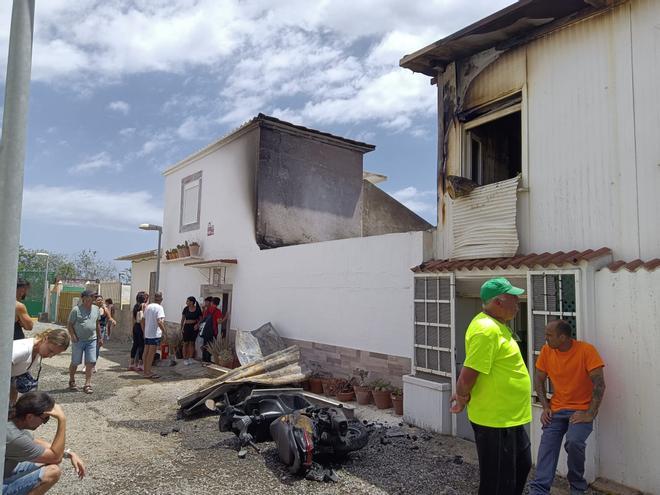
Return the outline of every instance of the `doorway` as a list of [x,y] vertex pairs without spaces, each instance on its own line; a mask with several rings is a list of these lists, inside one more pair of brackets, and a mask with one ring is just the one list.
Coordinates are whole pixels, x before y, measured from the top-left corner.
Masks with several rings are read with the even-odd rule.
[[[465,340],[465,333],[470,323],[475,316],[482,311],[482,303],[479,296],[480,286],[492,276],[482,277],[456,278],[455,303],[455,360],[456,378],[458,378],[466,357]],[[528,352],[527,345],[528,340],[527,321],[527,306],[526,295],[521,297],[520,309],[515,319],[510,323],[510,327],[518,343],[523,359],[527,365]],[[456,436],[469,440],[474,442],[474,433],[465,411],[455,416],[456,426]],[[525,276],[507,276],[511,283],[515,286],[527,289],[527,282]]]
[[218,286],[212,285],[201,285],[200,290],[201,298],[204,299],[207,297],[216,297],[220,299],[220,305],[218,306],[224,316],[230,314],[222,324],[219,330],[223,336],[227,336],[231,326],[231,312],[233,288],[231,284],[223,284]]

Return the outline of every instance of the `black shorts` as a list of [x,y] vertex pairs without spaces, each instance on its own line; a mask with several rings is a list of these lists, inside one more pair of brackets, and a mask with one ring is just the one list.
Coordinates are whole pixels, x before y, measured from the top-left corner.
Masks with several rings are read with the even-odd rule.
[[195,342],[196,339],[198,335],[198,331],[193,327],[195,326],[189,326],[185,325],[183,329],[183,341],[186,342]]

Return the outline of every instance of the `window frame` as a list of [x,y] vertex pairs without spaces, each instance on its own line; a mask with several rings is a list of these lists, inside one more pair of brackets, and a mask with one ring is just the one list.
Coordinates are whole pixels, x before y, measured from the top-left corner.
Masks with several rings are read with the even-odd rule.
[[[413,324],[412,341],[413,347],[412,364],[413,374],[421,373],[449,379],[453,383],[456,372],[455,355],[455,282],[453,273],[440,274],[436,273],[430,274],[415,274],[413,281]],[[428,278],[439,279],[447,279],[449,283],[449,299],[440,299],[440,291],[438,286],[438,296],[434,299],[419,299],[415,297],[415,283],[419,280],[424,280],[425,283]],[[418,344],[416,341],[416,325],[423,325],[432,327],[445,328],[449,331],[450,339],[450,348],[440,346],[440,337],[438,334],[438,346],[433,346],[426,344]],[[424,349],[427,354],[426,364],[428,364],[428,351],[438,352],[438,368],[440,368],[440,353],[445,353],[449,356],[450,367],[449,371],[435,370],[425,366],[423,367],[417,365],[417,349]],[[450,323],[434,323],[428,322],[428,308],[427,303],[448,304],[450,313]],[[415,303],[423,303],[425,308],[425,321],[418,321],[416,317]],[[428,343],[428,329],[427,329],[426,338]],[[440,312],[438,310],[438,321]]]
[[[202,170],[187,176],[181,180],[180,199],[180,223],[179,232],[181,233],[200,229],[201,219],[202,180]],[[189,184],[196,181],[197,181],[199,190],[198,196],[197,213],[195,222],[184,224],[184,192]]]
[[[472,179],[471,175],[471,149],[470,130],[474,128],[520,111],[521,125],[521,177],[519,185],[519,189],[526,191],[528,188],[529,159],[528,154],[529,149],[528,144],[528,116],[527,87],[525,83],[522,88],[479,106],[483,107],[496,104],[502,101],[512,97],[512,95],[520,94],[520,101],[461,123],[458,135],[458,147],[461,163],[459,168],[461,176]],[[483,169],[481,174],[483,177]]]
[[[582,337],[582,331],[581,318],[584,311],[581,304],[581,269],[571,269],[563,270],[560,269],[556,270],[527,271],[527,289],[528,345],[528,360],[529,372],[532,385],[532,397],[534,397],[533,405],[539,405],[536,393],[534,389],[534,383],[536,370],[535,363],[535,358],[540,355],[540,346],[538,351],[536,351],[535,340],[534,321],[534,315],[543,316],[555,316],[561,318],[564,316],[571,316],[575,318],[575,332],[577,340]],[[561,292],[561,285],[558,288],[558,298],[560,306],[559,311],[548,311],[547,308],[543,310],[534,309],[534,288],[532,278],[534,276],[559,276],[560,285],[562,275],[571,275],[574,277],[575,299],[575,311],[563,311]],[[546,391],[548,391],[548,400],[552,395],[551,390],[551,386],[548,379],[546,383]],[[547,291],[547,279],[545,279],[545,286]]]

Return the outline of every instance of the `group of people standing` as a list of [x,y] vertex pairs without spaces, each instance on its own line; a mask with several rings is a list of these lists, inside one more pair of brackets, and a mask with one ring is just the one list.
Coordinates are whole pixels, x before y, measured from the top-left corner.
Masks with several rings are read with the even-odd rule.
[[143,372],[143,377],[156,380],[161,376],[155,373],[152,369],[157,350],[160,346],[162,337],[167,336],[165,321],[165,313],[162,305],[163,297],[162,292],[156,292],[151,303],[149,299],[149,294],[140,290],[136,297],[136,303],[132,309],[133,323],[133,344],[131,349],[128,370]]
[[[532,420],[532,398],[531,379],[514,334],[507,325],[519,311],[519,298],[525,290],[514,286],[505,278],[495,278],[483,283],[480,294],[484,309],[470,323],[465,336],[466,358],[451,399],[451,412],[457,414],[465,409],[474,431],[480,472],[479,495],[519,495],[523,493],[531,467],[531,446],[526,427]],[[545,330],[545,343],[535,364],[534,387],[542,412],[541,417],[542,435],[537,458],[536,475],[529,485],[531,495],[549,495],[553,483],[564,436],[571,495],[586,494],[587,483],[584,478],[586,443],[593,427],[605,390],[603,370],[604,362],[593,345],[573,338],[570,323],[557,319],[549,322]],[[552,398],[548,401],[546,383],[548,377],[553,385]]]
[[[162,293],[158,292],[154,295],[154,303],[149,302],[149,294],[141,290],[136,297],[136,302],[132,309],[133,327],[132,331],[133,343],[130,354],[129,370],[140,371],[148,378],[156,379],[160,376],[152,372],[153,360],[162,338],[167,336],[167,331],[165,325],[165,313],[161,304],[163,299]],[[221,325],[227,318],[219,308],[220,298],[206,297],[201,306],[194,296],[189,296],[182,311],[180,327],[183,343],[182,353],[184,365],[189,365],[193,363],[197,353],[196,344],[198,338],[202,339],[202,361],[210,362],[211,355],[204,347],[220,333],[224,337]],[[175,362],[174,352],[170,358]]]

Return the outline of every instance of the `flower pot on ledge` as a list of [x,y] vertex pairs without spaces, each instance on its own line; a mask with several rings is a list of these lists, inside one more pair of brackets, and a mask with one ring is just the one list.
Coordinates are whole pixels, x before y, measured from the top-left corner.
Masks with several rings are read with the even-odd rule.
[[191,256],[198,256],[200,251],[200,246],[198,245],[192,244],[188,247],[190,255]]
[[371,389],[367,386],[359,386],[354,386],[354,390],[357,400],[358,405],[369,405],[372,401],[372,394]]
[[391,395],[391,399],[395,415],[402,416],[403,414],[403,395]]
[[372,390],[372,394],[374,399],[374,403],[378,409],[387,409],[392,407],[391,392],[390,390]]

